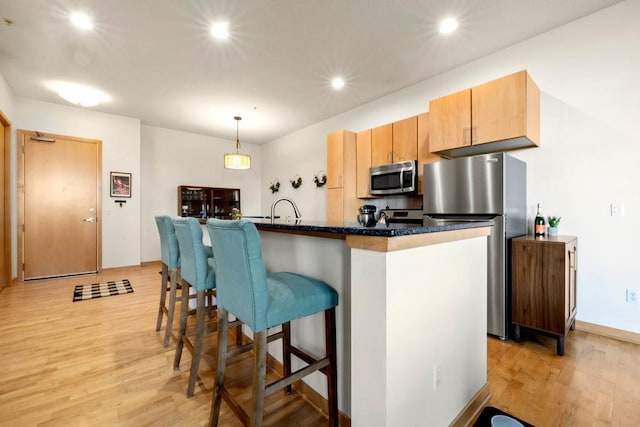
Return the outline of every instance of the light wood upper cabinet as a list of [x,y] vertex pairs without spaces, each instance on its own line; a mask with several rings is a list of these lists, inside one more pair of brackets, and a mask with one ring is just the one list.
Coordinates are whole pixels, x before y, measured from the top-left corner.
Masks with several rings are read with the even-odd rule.
[[440,153],[445,156],[454,157],[461,155],[481,154],[539,145],[540,128],[540,94],[538,88],[526,71],[521,71],[511,75],[465,90],[430,101],[430,152]]
[[344,146],[343,131],[337,131],[327,135],[327,188],[343,188],[344,157]]
[[431,153],[430,146],[430,117],[429,113],[422,113],[417,116],[417,143],[418,175],[418,194],[423,194],[423,180],[424,164],[443,160],[440,156]]
[[372,130],[369,129],[356,134],[356,178],[357,198],[368,198],[372,197],[369,191],[369,187],[371,160]]
[[471,111],[471,90],[467,89],[459,92],[436,99],[430,101],[429,106],[430,121],[432,124],[430,130],[430,148],[431,152],[436,152],[448,149],[462,147],[470,145]]
[[381,126],[372,129],[371,156],[371,166],[377,166],[392,163],[410,160],[415,160],[417,157],[417,116],[412,117]]
[[397,121],[392,124],[393,132],[392,162],[399,162],[413,160],[417,160],[417,115],[403,120]]
[[474,130],[473,143],[480,144],[520,137],[528,137],[535,145],[539,145],[539,90],[526,71],[522,71],[472,88],[472,125]]
[[372,134],[371,138],[371,166],[377,166],[392,163],[393,139],[393,127],[391,123],[374,128],[371,130]]

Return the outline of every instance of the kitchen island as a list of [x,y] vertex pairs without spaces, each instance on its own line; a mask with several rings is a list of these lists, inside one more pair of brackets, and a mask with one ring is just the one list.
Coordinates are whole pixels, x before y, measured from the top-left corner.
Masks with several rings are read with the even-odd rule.
[[[340,302],[337,311],[338,381],[339,406],[341,413],[351,418],[352,426],[432,426],[465,425],[490,397],[486,377],[486,291],[487,237],[491,231],[491,222],[457,223],[425,227],[421,225],[378,225],[369,229],[356,223],[334,224],[302,221],[284,222],[255,221],[262,240],[264,260],[269,271],[291,271],[306,274],[325,281],[340,293]],[[323,317],[318,315],[294,322],[291,339],[311,352],[320,355],[324,352]],[[326,398],[326,379],[317,373],[305,378],[306,384]],[[269,352],[281,362],[280,345],[272,345]]]

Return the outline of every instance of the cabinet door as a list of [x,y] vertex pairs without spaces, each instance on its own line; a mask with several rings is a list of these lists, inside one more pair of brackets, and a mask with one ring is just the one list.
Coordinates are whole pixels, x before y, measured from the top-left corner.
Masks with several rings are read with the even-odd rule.
[[430,101],[429,106],[430,124],[430,150],[432,153],[444,150],[466,146],[470,145],[471,111],[471,90],[467,89],[462,91],[436,99]]
[[370,181],[371,153],[371,139],[372,131],[369,129],[356,134],[356,190],[358,198],[368,198],[372,197],[369,191]]
[[327,210],[326,217],[328,223],[336,223],[340,224],[343,223],[344,213],[344,207],[343,188],[334,188],[332,189],[327,189]]
[[472,88],[472,140],[473,144],[480,144],[527,136],[528,112],[527,106],[528,96],[528,77],[526,71],[522,71],[481,85]]
[[327,188],[342,188],[343,184],[344,157],[343,153],[344,151],[344,143],[342,131],[338,131],[327,135]]
[[393,145],[393,126],[391,122],[389,124],[378,127],[372,129],[371,158],[371,166],[377,166],[392,163],[393,161],[392,157]]
[[417,148],[418,170],[418,179],[419,181],[418,194],[423,194],[423,173],[424,171],[423,164],[434,162],[442,160],[439,156],[431,153],[430,149],[429,122],[429,113],[423,113],[417,116]]
[[413,160],[417,160],[417,116],[416,116],[394,122],[392,125],[392,162],[399,162]]

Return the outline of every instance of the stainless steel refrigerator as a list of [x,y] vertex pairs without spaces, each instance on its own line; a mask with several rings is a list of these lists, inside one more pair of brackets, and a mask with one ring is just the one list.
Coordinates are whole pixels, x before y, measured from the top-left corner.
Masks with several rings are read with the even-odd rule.
[[505,153],[490,154],[442,161],[424,165],[424,181],[423,208],[426,222],[433,221],[463,221],[488,220],[495,223],[487,242],[488,255],[487,278],[488,294],[488,312],[487,327],[488,333],[504,339],[508,338],[510,321],[511,291],[510,253],[511,239],[526,234],[526,163]]

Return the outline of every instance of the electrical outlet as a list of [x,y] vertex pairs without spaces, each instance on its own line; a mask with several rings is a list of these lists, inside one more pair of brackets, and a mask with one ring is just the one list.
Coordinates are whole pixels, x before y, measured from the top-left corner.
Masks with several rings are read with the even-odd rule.
[[628,289],[626,291],[626,302],[628,303],[639,304],[640,302],[638,298],[639,294],[638,290]]
[[611,209],[611,216],[614,217],[620,216],[624,216],[624,205],[621,203],[611,203],[610,207]]
[[440,386],[442,380],[442,376],[441,365],[439,364],[434,364],[433,369],[433,388],[436,389]]

